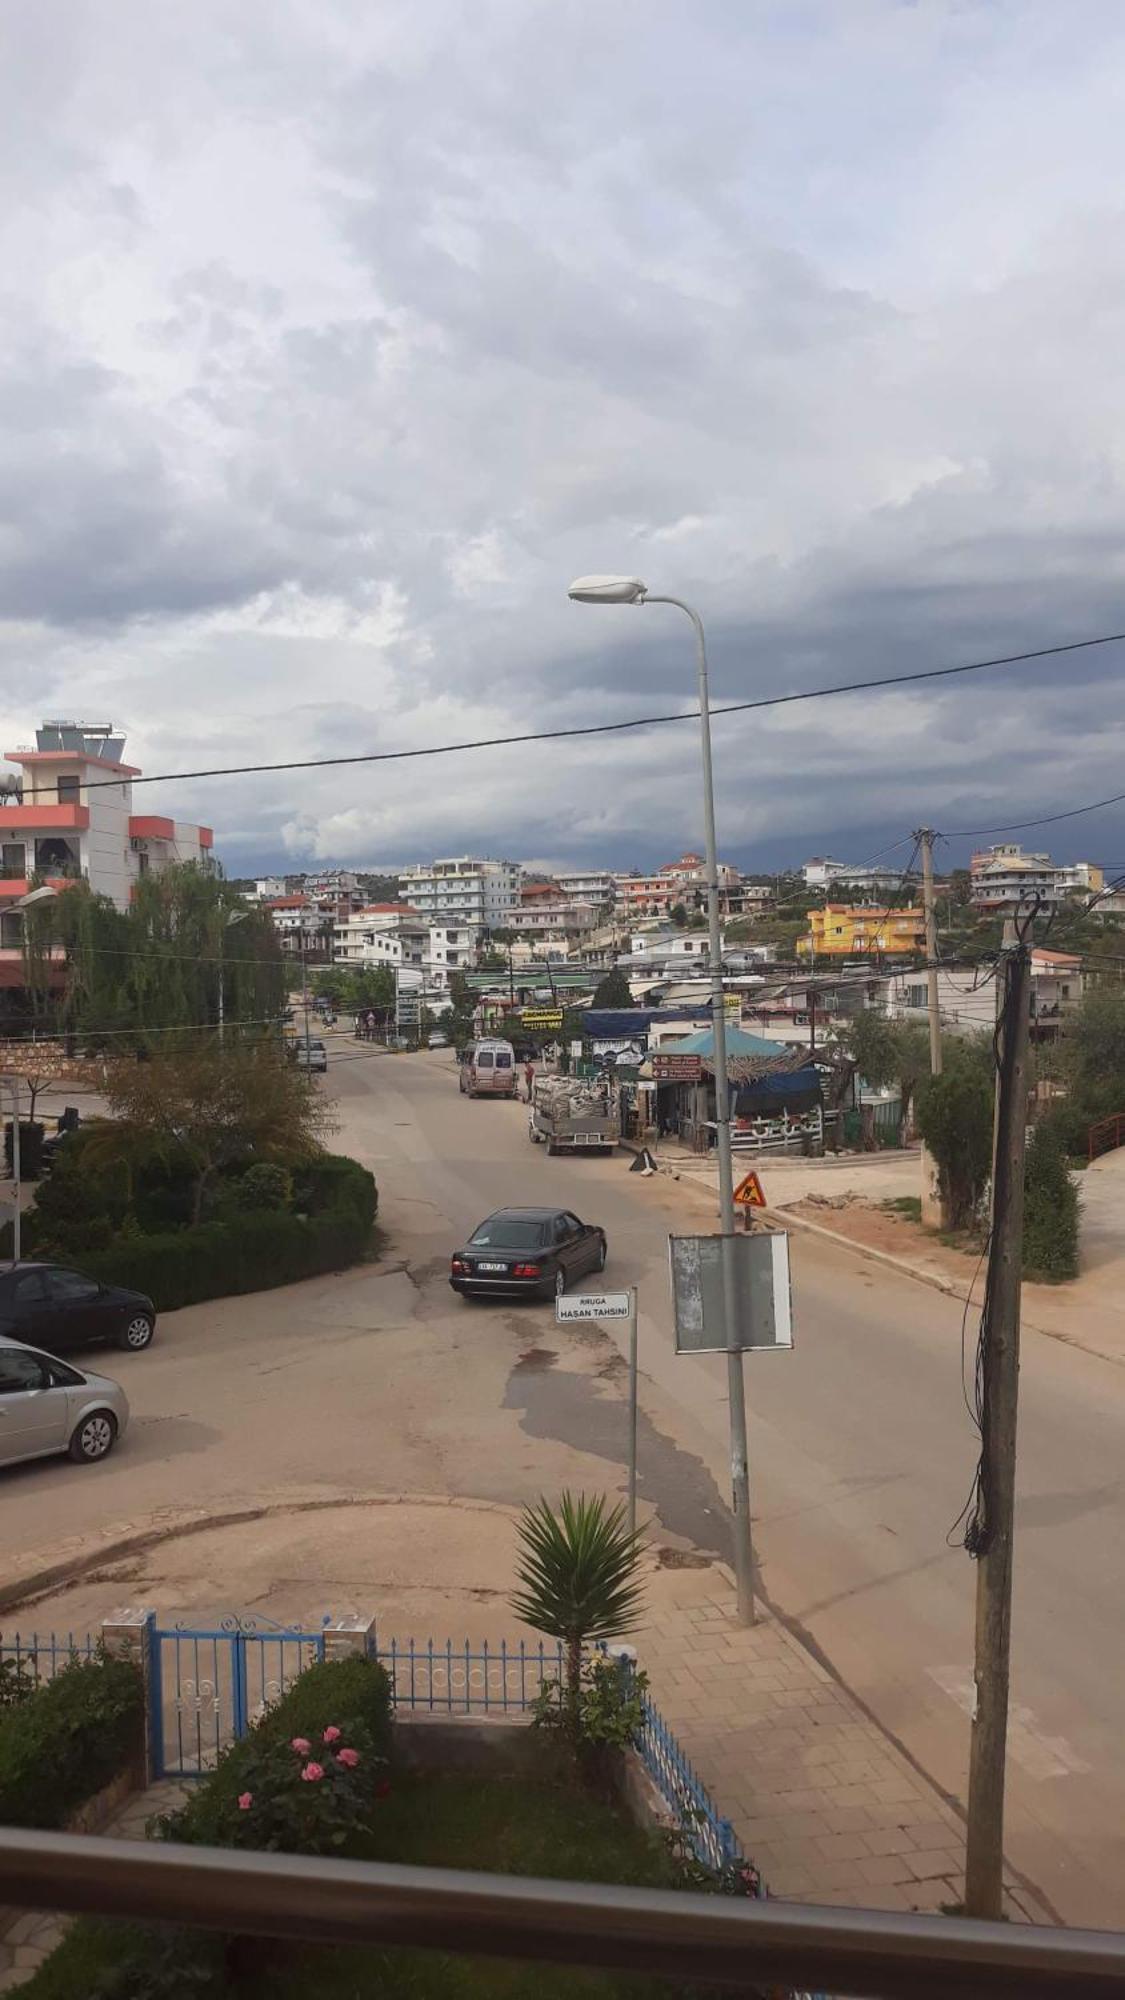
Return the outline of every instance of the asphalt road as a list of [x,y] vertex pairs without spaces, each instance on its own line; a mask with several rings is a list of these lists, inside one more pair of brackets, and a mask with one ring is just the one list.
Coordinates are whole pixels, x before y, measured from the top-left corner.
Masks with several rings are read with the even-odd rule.
[[[342,1117],[337,1143],[372,1165],[380,1184],[386,1254],[377,1266],[166,1316],[149,1355],[111,1355],[100,1364],[128,1387],[135,1421],[120,1450],[97,1469],[49,1462],[0,1474],[5,1546],[50,1558],[80,1534],[146,1524],[167,1509],[355,1492],[448,1493],[514,1503],[567,1485],[622,1489],[625,1440],[621,1361],[599,1328],[556,1328],[550,1305],[465,1307],[446,1285],[449,1251],[487,1211],[510,1202],[557,1201],[606,1226],[611,1246],[606,1286],[639,1285],[642,1359],[641,1494],[663,1540],[727,1554],[725,1364],[721,1357],[675,1358],[667,1307],[667,1232],[709,1226],[702,1196],[670,1180],[629,1174],[627,1159],[556,1159],[528,1143],[523,1107],[460,1097],[451,1055],[387,1056],[335,1037],[328,1086]],[[791,1354],[747,1358],[752,1490],[762,1589],[917,1761],[951,1795],[964,1798],[975,1571],[950,1532],[968,1492],[976,1451],[961,1392],[961,1308],[941,1294],[815,1238],[793,1237],[797,1346]],[[1125,1696],[1122,1692],[1125,1560],[1121,1523],[1125,1370],[1030,1333],[1024,1343],[1008,1854],[1069,1921],[1125,1926]]]
[[[975,1438],[962,1395],[962,1307],[942,1294],[811,1236],[792,1238],[797,1343],[793,1353],[747,1357],[752,1492],[761,1586],[901,1743],[951,1796],[966,1796],[975,1571],[954,1530],[976,1465]],[[1024,1336],[1007,1852],[1070,1921],[1125,1925],[1125,1539],[1122,1523],[1125,1370],[1036,1334]],[[516,1201],[558,1201],[607,1227],[611,1252],[604,1285],[638,1284],[647,1423],[641,1438],[642,1488],[668,1531],[728,1553],[722,1506],[728,1487],[724,1360],[674,1356],[668,1307],[667,1232],[707,1224],[703,1206],[681,1183],[629,1174],[627,1160],[553,1158],[528,1143],[523,1108],[458,1095],[454,1060],[447,1054],[341,1062],[332,1074],[349,1145],[369,1160],[386,1191],[384,1216],[399,1246],[429,1265],[493,1207]],[[547,1372],[522,1419],[533,1435],[619,1454],[619,1439],[598,1445],[588,1408],[557,1393],[563,1382]],[[555,1341],[548,1308],[540,1310],[545,1345]],[[478,1326],[490,1309],[455,1307]]]

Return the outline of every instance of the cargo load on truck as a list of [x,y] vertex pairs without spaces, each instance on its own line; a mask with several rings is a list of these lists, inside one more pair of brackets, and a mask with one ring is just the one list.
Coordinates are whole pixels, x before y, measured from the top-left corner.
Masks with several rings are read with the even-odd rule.
[[613,1151],[621,1132],[619,1093],[615,1082],[608,1078],[587,1081],[563,1076],[542,1076],[535,1082],[529,1117],[529,1137],[534,1144],[546,1143],[549,1152],[572,1151]]

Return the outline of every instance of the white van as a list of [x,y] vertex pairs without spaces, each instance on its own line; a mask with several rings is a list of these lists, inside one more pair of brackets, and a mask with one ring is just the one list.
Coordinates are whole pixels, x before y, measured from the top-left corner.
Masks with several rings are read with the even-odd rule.
[[517,1095],[518,1081],[514,1050],[510,1043],[501,1039],[485,1039],[469,1046],[459,1067],[459,1086],[462,1093],[474,1097],[481,1095],[496,1095],[513,1098]]

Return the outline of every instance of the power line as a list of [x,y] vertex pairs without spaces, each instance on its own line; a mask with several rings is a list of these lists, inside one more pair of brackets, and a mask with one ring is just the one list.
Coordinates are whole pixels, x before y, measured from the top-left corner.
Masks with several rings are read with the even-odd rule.
[[1125,802],[1125,792],[1091,803],[1028,821],[975,829],[953,829],[941,838],[975,838],[1012,831],[1027,830],[1056,823]]
[[[425,758],[474,750],[619,733],[649,726],[699,721],[697,709],[679,712],[645,715],[618,721],[381,752],[141,775],[131,780],[136,785],[241,775],[254,775]],[[756,711],[840,695],[936,680],[1065,654],[1125,641],[1123,632],[939,668],[887,676],[711,707],[711,717]],[[120,787],[121,779],[89,782],[87,790]]]

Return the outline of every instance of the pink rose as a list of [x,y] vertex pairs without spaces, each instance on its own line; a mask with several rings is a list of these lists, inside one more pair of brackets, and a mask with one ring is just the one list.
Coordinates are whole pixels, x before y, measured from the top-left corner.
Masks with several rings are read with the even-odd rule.
[[336,1753],[338,1763],[348,1768],[355,1768],[360,1761],[360,1755],[354,1748],[344,1747]]
[[241,1811],[245,1811],[249,1810],[253,1801],[251,1792],[244,1792],[238,1796],[238,1806]]
[[301,1773],[302,1780],[309,1782],[316,1782],[324,1778],[324,1769],[320,1764],[311,1760],[303,1769]]
[[291,1742],[291,1748],[300,1755],[307,1755],[311,1747],[309,1740],[302,1737],[295,1737]]
[[331,1725],[323,1731],[323,1741],[328,1744],[334,1743],[340,1739],[341,1731],[337,1726]]

